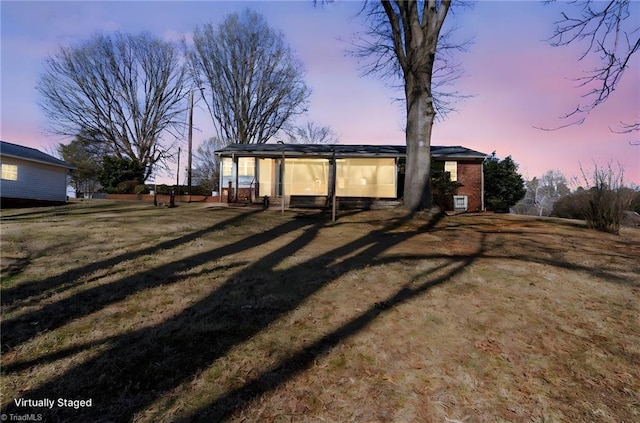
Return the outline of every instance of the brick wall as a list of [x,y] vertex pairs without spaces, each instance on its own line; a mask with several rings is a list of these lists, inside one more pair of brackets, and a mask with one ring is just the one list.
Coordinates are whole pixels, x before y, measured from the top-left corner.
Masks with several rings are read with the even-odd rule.
[[457,166],[458,182],[465,185],[457,189],[457,195],[464,195],[468,196],[468,211],[480,211],[482,206],[481,191],[482,193],[482,162],[472,161],[463,161],[459,160]]
[[[253,188],[239,188],[238,191],[237,202],[243,203],[244,202],[255,200],[255,193],[253,198],[252,195]],[[227,202],[231,202],[231,203],[235,202],[235,193],[233,189],[229,190],[228,188],[223,188],[221,193],[222,201],[226,203]],[[260,201],[262,200],[260,197]]]
[[[140,201],[147,202],[154,202],[154,195],[150,194],[107,194],[106,198],[112,200]],[[173,198],[175,202],[220,202],[220,198],[218,196],[188,195],[177,195]],[[169,204],[171,196],[168,194],[157,194],[156,201],[163,204]]]

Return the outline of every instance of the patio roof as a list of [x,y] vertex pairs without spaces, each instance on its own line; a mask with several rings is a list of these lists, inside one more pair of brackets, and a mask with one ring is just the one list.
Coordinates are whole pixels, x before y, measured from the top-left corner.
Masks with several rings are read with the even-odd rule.
[[[248,157],[282,157],[283,153],[287,157],[315,157],[319,158],[344,157],[406,157],[406,145],[357,145],[335,144],[231,144],[215,152],[221,157],[239,156]],[[431,153],[434,158],[469,159],[485,159],[489,155],[461,146],[431,146]]]

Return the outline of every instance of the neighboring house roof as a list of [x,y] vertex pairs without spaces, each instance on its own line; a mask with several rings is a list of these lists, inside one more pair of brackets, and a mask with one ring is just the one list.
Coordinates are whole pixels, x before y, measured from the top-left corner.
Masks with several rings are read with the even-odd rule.
[[75,167],[64,161],[42,152],[36,149],[15,144],[3,141],[0,141],[0,155],[3,156],[11,157],[25,160],[49,165],[61,167],[69,169],[75,169]]
[[[215,152],[220,156],[230,156],[234,155],[264,157],[281,157],[284,151],[285,157],[322,157],[329,158],[334,156],[339,157],[406,157],[406,146],[396,145],[354,145],[332,144],[231,144]],[[490,155],[459,146],[431,146],[431,153],[433,158],[478,159],[485,159]]]

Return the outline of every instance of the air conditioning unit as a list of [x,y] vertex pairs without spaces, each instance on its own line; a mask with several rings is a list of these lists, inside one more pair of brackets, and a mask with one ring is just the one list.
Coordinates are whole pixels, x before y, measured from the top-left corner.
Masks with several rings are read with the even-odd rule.
[[454,211],[460,212],[465,211],[467,211],[468,207],[468,196],[462,195],[454,195],[453,197],[453,201]]

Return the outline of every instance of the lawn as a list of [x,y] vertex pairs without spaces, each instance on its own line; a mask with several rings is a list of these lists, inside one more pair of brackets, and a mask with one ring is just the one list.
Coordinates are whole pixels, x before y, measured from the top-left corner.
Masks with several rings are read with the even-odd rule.
[[420,214],[409,219],[400,210],[341,212],[334,223],[327,213],[205,207],[201,204],[182,204],[172,209],[147,204],[93,200],[56,208],[1,210],[2,282],[1,412],[56,422],[215,422],[635,422],[640,421],[640,229],[623,228],[619,236],[588,230],[582,222],[506,215],[478,214],[435,217]]

